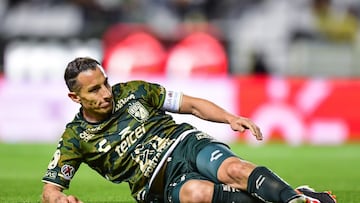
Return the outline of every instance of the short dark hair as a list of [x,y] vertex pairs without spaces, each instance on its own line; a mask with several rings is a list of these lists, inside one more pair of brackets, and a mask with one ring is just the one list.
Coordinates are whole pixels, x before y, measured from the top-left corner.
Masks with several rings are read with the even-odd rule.
[[67,86],[70,91],[76,91],[80,88],[77,84],[77,76],[82,72],[90,69],[93,70],[99,65],[101,65],[97,60],[87,57],[79,57],[72,60],[74,61],[69,62],[65,70],[64,78]]

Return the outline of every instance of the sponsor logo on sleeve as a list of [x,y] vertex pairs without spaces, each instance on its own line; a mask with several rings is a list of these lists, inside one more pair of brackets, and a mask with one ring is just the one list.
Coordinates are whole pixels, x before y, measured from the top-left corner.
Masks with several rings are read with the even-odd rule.
[[65,164],[67,165],[62,166],[61,171],[62,174],[64,179],[69,180],[73,177],[75,170],[75,168],[73,166],[69,165]]
[[57,172],[52,170],[48,170],[45,175],[46,178],[51,179],[56,179],[57,175]]

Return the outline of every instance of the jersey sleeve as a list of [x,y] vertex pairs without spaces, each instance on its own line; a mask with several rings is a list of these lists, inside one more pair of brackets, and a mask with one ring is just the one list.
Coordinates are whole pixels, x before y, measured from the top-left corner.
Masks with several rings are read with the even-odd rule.
[[162,108],[163,110],[173,112],[179,112],[180,107],[182,99],[182,92],[172,91],[168,90],[167,92],[166,90],[164,102]]
[[182,92],[172,91],[173,90],[168,90],[164,87],[161,85],[154,83],[146,83],[147,89],[147,101],[150,101],[151,105],[160,109],[167,111],[174,112],[178,112],[179,110],[182,98]]
[[69,132],[65,131],[65,132],[59,142],[56,150],[49,164],[46,172],[42,179],[42,182],[55,184],[64,189],[68,189],[71,180],[78,169],[81,163],[82,157],[80,151],[80,147],[78,142],[75,138],[71,138]]

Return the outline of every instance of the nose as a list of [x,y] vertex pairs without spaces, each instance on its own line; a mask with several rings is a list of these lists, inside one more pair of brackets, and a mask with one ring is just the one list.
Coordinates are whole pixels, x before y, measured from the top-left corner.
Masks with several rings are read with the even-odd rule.
[[104,85],[103,87],[102,85],[101,92],[102,96],[105,98],[111,98],[112,96],[111,88],[108,88],[108,87]]

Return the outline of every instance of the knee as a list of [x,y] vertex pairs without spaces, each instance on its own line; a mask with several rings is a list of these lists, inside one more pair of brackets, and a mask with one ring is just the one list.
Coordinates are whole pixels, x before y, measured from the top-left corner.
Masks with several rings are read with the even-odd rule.
[[208,202],[211,203],[212,199],[214,186],[212,182],[200,180],[190,180],[185,183],[181,188],[180,193],[180,202],[185,203],[183,202],[190,203],[204,203]]
[[255,165],[249,162],[242,160],[237,159],[239,160],[235,160],[229,161],[229,163],[224,168],[226,172],[228,175],[233,177],[240,178],[248,177],[250,173],[254,170],[255,166]]
[[224,169],[226,170],[226,174],[230,176],[231,177],[242,178],[246,177],[246,172],[248,169],[248,168],[245,163],[239,162],[232,162],[228,164],[228,166]]
[[221,166],[218,172],[218,177],[220,181],[230,185],[235,184],[234,186],[242,188],[246,186],[247,182],[247,180],[249,176],[256,166],[253,164],[249,162],[235,158],[230,158],[226,160],[225,160],[223,164]]

